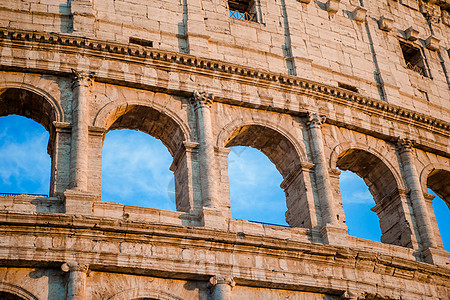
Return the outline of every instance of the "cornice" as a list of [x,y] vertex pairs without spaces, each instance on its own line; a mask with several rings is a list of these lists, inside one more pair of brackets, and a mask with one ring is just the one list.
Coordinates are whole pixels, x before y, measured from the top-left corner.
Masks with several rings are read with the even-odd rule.
[[[370,114],[376,114],[382,117],[389,116],[427,129],[436,131],[446,136],[449,136],[450,123],[418,112],[340,88],[294,76],[265,71],[212,59],[202,58],[191,55],[145,47],[131,45],[54,33],[27,31],[15,29],[0,28],[0,42],[5,41],[22,46],[29,44],[34,48],[44,44],[50,46],[62,46],[80,49],[84,51],[105,55],[109,54],[121,59],[132,58],[150,60],[154,63],[175,64],[181,68],[203,72],[207,71],[225,75],[234,75],[234,78],[249,81],[259,80],[260,84],[270,85],[277,84],[279,88],[286,88],[294,92],[298,92],[315,97],[330,99],[335,102],[359,108]],[[331,124],[334,120],[326,120]]]

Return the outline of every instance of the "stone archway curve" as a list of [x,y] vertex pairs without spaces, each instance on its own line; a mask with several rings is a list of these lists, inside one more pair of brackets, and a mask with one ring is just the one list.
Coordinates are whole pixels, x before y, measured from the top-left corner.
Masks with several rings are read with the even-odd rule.
[[[182,119],[173,111],[167,107],[160,104],[154,101],[150,102],[142,100],[128,100],[124,99],[110,102],[101,108],[96,115],[94,119],[93,125],[97,127],[108,127],[108,119],[112,117],[118,110],[122,109],[126,110],[127,107],[138,106],[146,107],[154,109],[159,112],[166,115],[176,123],[179,127],[183,133],[185,141],[192,141],[192,132]],[[158,97],[157,93],[154,97]]]
[[405,186],[401,176],[399,174],[391,163],[387,160],[384,157],[379,151],[364,144],[360,143],[348,142],[344,142],[346,143],[341,143],[334,147],[331,153],[329,163],[330,168],[334,170],[337,168],[337,162],[340,155],[345,151],[352,149],[365,151],[373,155],[386,165],[392,174],[396,181],[397,187],[400,189],[405,189]]
[[21,82],[0,82],[0,95],[2,91],[10,88],[19,89],[25,90],[36,94],[40,96],[44,99],[50,104],[54,111],[55,115],[55,121],[60,122],[64,122],[65,118],[63,109],[59,102],[54,97],[44,90],[41,89],[29,84]]
[[[450,165],[443,164],[437,163],[431,163],[429,164],[423,168],[420,174],[420,182],[422,189],[423,194],[424,193],[428,193],[427,192],[428,179],[433,171],[442,171],[450,173]],[[450,204],[450,199],[442,199],[445,201]],[[450,177],[449,180],[450,182]]]
[[0,282],[0,292],[6,292],[22,298],[26,300],[37,300],[39,299],[30,292],[16,285],[8,283],[2,282]]
[[144,289],[134,288],[136,289],[131,289],[120,292],[107,299],[110,300],[129,300],[145,298],[163,300],[182,300],[182,298],[173,295],[162,291],[150,289]]
[[217,137],[216,146],[220,147],[224,147],[227,140],[232,134],[236,129],[246,126],[250,126],[255,125],[269,128],[276,132],[280,134],[289,141],[294,148],[300,160],[299,164],[302,162],[306,162],[306,151],[302,145],[297,141],[293,135],[283,128],[279,126],[275,123],[265,119],[259,118],[254,118],[250,119],[236,119],[230,122],[222,128]]

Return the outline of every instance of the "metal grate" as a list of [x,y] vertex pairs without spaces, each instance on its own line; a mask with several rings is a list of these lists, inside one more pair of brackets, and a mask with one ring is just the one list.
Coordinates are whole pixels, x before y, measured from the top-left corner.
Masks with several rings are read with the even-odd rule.
[[257,22],[256,18],[256,14],[251,14],[247,12],[243,12],[232,10],[230,10],[230,17],[241,20]]
[[291,227],[287,225],[276,224],[264,222],[258,221],[249,220],[249,222],[260,224],[265,225],[279,226],[282,227]]
[[420,67],[409,62],[406,62],[406,64],[407,68],[416,72],[425,77],[424,72],[423,68]]
[[48,197],[48,195],[44,194],[33,194],[17,193],[0,193],[0,196],[18,196],[22,195],[29,196],[37,196]]

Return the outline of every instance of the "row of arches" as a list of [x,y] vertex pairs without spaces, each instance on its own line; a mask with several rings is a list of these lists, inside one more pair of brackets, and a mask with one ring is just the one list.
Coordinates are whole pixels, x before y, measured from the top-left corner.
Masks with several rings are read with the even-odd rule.
[[[287,209],[286,218],[289,225],[310,228],[317,225],[320,213],[314,191],[298,188],[302,186],[314,186],[315,182],[313,166],[308,164],[307,149],[288,132],[266,120],[253,119],[247,122],[240,120],[233,120],[217,134],[216,147],[228,148],[237,146],[254,148],[262,152],[274,165],[283,178],[281,185],[285,191]],[[414,242],[405,230],[397,228],[412,222],[408,217],[409,209],[402,200],[408,198],[403,194],[406,189],[401,176],[393,165],[374,149],[359,143],[341,143],[332,150],[329,168],[333,170],[348,170],[363,178],[374,200],[376,211],[380,220],[383,242],[410,247],[414,247]],[[122,129],[139,130],[160,140],[164,144],[175,161],[185,147],[185,141],[195,141],[195,127],[189,126],[167,107],[154,100],[151,104],[141,101],[112,102],[104,106],[95,117],[94,127],[105,127],[107,132]],[[24,116],[34,120],[46,128],[49,133],[48,153],[52,159],[51,175],[52,179],[50,195],[57,195],[59,185],[60,190],[68,189],[69,178],[57,179],[61,168],[55,158],[61,155],[61,141],[56,124],[66,121],[61,108],[52,101],[43,93],[37,93],[29,89],[12,87],[3,89],[0,98],[0,116],[15,114]],[[429,164],[421,173],[422,185],[429,187],[449,205],[450,169],[443,165]],[[174,167],[177,209],[192,209],[193,203],[186,205],[181,202],[193,202],[192,186],[182,189],[182,182],[186,180],[189,164],[184,157],[184,163],[178,158],[178,165],[185,163],[185,167]],[[223,194],[228,193],[226,179],[218,185]],[[331,182],[339,195],[339,176]],[[307,218],[314,209],[316,218]],[[219,159],[219,169],[227,164]],[[413,234],[414,227],[411,226],[409,234]],[[102,132],[102,140],[107,136]],[[228,174],[220,175],[227,179]],[[393,224],[391,220],[399,220]]]

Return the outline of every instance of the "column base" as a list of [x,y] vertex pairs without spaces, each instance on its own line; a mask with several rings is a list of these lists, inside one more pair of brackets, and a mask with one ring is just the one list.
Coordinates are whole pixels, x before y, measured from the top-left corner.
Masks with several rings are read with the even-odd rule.
[[347,246],[348,244],[348,239],[347,241],[348,234],[347,227],[343,224],[326,224],[321,228],[320,232],[321,238],[322,236],[323,243],[331,245],[340,246]]
[[93,203],[96,197],[96,196],[90,193],[85,192],[77,190],[65,190],[64,195],[65,213],[73,215],[84,215],[88,216],[92,215],[93,207]]
[[445,266],[449,267],[450,265],[450,261],[449,257],[450,253],[443,249],[433,248],[428,248],[424,250],[423,249],[422,253],[424,261],[428,263],[437,265],[441,266]]

